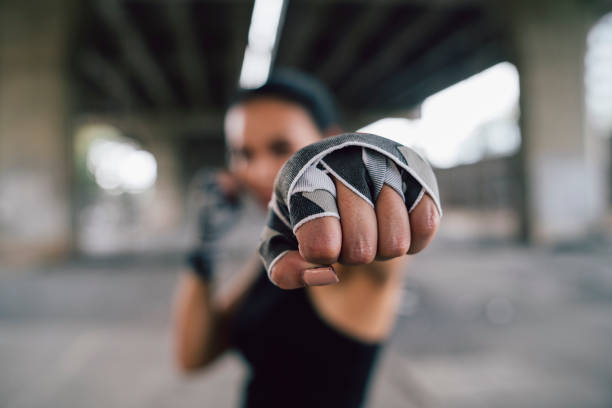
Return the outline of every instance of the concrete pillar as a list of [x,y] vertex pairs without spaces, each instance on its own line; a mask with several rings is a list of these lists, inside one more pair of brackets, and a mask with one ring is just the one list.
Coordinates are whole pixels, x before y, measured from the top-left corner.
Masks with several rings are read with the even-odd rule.
[[67,84],[65,68],[67,47],[67,34],[70,27],[70,1],[27,1],[10,0],[0,2],[0,258],[3,263],[15,261],[28,262],[52,255],[64,255],[69,251],[71,238],[69,177],[71,166],[71,152],[67,127]]
[[518,66],[521,78],[521,106],[525,181],[527,238],[533,243],[554,244],[580,240],[597,231],[607,211],[607,170],[608,152],[603,147],[606,141],[588,132],[584,105],[584,57],[587,33],[594,20],[581,6],[579,2],[568,1],[514,2],[513,36]]

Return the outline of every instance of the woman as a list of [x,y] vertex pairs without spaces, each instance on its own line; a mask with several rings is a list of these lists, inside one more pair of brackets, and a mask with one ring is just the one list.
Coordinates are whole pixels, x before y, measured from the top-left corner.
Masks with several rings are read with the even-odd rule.
[[[370,374],[381,346],[390,335],[398,306],[406,253],[419,253],[434,237],[440,217],[431,197],[425,195],[409,215],[397,192],[387,185],[383,186],[374,208],[340,183],[336,182],[338,206],[341,218],[325,217],[306,223],[295,232],[301,249],[279,259],[270,275],[277,285],[270,281],[258,258],[252,260],[238,279],[231,294],[219,298],[214,297],[209,282],[213,268],[211,246],[205,243],[190,256],[191,272],[180,277],[175,305],[175,355],[178,366],[185,372],[193,372],[205,367],[230,348],[238,350],[250,365],[251,373],[243,399],[245,407],[357,407],[363,403]],[[216,184],[209,187],[225,196],[230,207],[237,184],[251,193],[264,210],[272,195],[275,177],[284,163],[299,149],[339,132],[329,98],[321,87],[310,78],[293,74],[272,77],[263,87],[241,93],[227,111],[225,131],[229,155],[229,175],[219,176]],[[203,241],[208,242],[216,235],[210,208],[202,214]],[[298,282],[280,278],[288,271],[297,269],[323,271],[317,274],[303,274]],[[332,267],[315,267],[334,263]]]

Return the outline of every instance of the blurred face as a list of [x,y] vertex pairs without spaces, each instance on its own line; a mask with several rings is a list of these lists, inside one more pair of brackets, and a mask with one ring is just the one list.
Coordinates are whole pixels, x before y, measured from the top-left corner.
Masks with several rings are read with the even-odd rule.
[[225,123],[226,137],[230,155],[230,170],[239,181],[254,195],[256,199],[263,207],[267,206],[272,194],[274,181],[276,175],[284,163],[298,150],[321,139],[322,135],[307,112],[298,105],[272,98],[258,98],[234,106],[228,112]]

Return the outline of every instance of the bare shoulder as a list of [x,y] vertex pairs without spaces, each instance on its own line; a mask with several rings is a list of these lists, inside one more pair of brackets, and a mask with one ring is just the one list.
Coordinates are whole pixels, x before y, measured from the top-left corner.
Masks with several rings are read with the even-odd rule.
[[363,341],[372,342],[384,340],[389,336],[395,321],[401,294],[401,287],[403,280],[403,273],[407,263],[406,257],[384,262],[375,262],[369,265],[353,266],[334,265],[341,282],[335,285],[310,287],[307,291],[313,307],[324,321],[336,329],[350,336]]

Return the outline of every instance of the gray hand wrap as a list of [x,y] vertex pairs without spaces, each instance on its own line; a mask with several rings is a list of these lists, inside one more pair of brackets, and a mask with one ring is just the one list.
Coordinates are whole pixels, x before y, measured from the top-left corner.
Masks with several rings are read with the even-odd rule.
[[434,201],[441,216],[442,215],[437,184],[433,171],[420,155],[410,148],[379,136],[361,133],[352,133],[336,136],[305,147],[292,156],[277,175],[266,226],[262,233],[259,252],[268,273],[279,259],[288,251],[299,249],[295,231],[306,222],[320,217],[329,216],[340,218],[336,202],[336,188],[331,175],[373,206],[384,184],[388,184],[403,197],[409,212],[418,204],[424,193],[428,193]]

